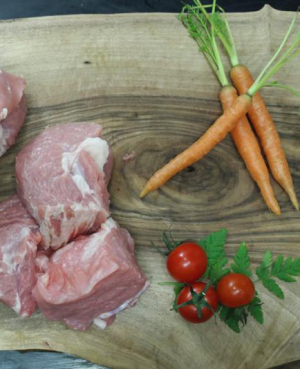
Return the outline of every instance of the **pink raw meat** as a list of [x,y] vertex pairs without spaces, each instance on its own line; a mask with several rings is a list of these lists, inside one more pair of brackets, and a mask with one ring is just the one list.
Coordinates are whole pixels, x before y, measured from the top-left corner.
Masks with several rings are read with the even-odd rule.
[[25,79],[21,78],[0,70],[0,122],[4,119],[14,111],[18,107],[21,100],[23,96],[24,90],[26,86],[26,82]]
[[41,240],[41,236],[36,223],[28,213],[22,204],[18,196],[15,195],[10,198],[0,203],[0,300],[13,309],[22,316],[29,316],[35,311],[36,303],[32,295],[32,291],[36,283],[35,260],[37,245]]
[[119,227],[111,217],[102,226],[100,231],[89,236],[81,236],[77,239],[63,248],[55,252],[51,259],[46,273],[39,277],[34,293],[38,306],[47,319],[63,321],[67,325],[73,329],[82,330],[88,329],[93,322],[102,329],[113,322],[115,314],[135,304],[138,298],[147,287],[149,283],[137,264],[134,255],[134,242],[128,231]]
[[46,249],[48,250],[38,249],[37,252],[35,259],[36,273],[39,274],[41,273],[42,274],[46,272],[49,266],[50,258],[50,256],[55,252],[50,248]]
[[14,109],[11,114],[8,115],[7,118],[0,122],[0,158],[15,142],[17,136],[23,125],[27,111],[27,106],[25,96],[24,94],[19,105],[19,106]]
[[100,138],[102,130],[100,125],[93,123],[69,123],[51,127],[42,132],[27,145],[18,155],[16,159],[16,176],[18,192],[27,209],[40,226],[43,247],[57,249],[66,244],[77,236],[83,234],[89,234],[99,230],[100,226],[109,216],[109,194],[107,190],[107,185],[110,178],[112,167],[112,153],[106,141]]

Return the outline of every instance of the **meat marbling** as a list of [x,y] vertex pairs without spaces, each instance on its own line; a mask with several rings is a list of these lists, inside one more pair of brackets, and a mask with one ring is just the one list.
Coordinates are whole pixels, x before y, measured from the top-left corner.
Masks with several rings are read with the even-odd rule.
[[32,291],[36,283],[35,258],[37,246],[41,240],[41,236],[38,230],[38,226],[32,217],[28,213],[22,204],[18,196],[16,195],[0,203],[0,300],[13,309],[22,316],[30,316],[34,311],[36,307],[36,303],[32,295]]
[[48,128],[31,141],[18,155],[16,159],[16,176],[18,192],[29,213],[33,216],[39,225],[42,236],[42,244],[45,249],[51,247],[56,250],[81,234],[89,234],[99,230],[100,226],[109,216],[109,194],[107,190],[107,185],[110,178],[112,166],[112,153],[106,141],[100,138],[102,130],[100,125],[93,123],[69,123],[53,126]]
[[100,231],[89,236],[81,236],[71,243],[54,253],[51,258],[47,271],[44,275],[39,276],[34,295],[40,309],[47,319],[63,321],[67,325],[73,329],[84,330],[88,329],[93,321],[97,326],[104,328],[112,322],[116,314],[126,308],[134,305],[138,298],[147,287],[149,283],[137,264],[134,255],[134,242],[128,231],[119,227],[113,219],[109,218],[102,226]]
[[23,124],[27,110],[26,99],[25,101],[24,91],[26,83],[24,79],[7,73],[0,70],[0,156],[2,156],[15,142],[17,136]]

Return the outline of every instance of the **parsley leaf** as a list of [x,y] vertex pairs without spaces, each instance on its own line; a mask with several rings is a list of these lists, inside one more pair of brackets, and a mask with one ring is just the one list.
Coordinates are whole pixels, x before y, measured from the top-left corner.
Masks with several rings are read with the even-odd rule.
[[236,273],[243,274],[249,277],[253,275],[250,269],[250,259],[249,257],[247,248],[244,242],[242,243],[241,243],[234,257],[234,262],[231,266],[232,271]]
[[256,291],[255,296],[251,303],[247,306],[247,310],[248,312],[258,323],[263,324],[264,320],[263,312],[262,307],[262,303],[259,297],[258,298],[258,294]]

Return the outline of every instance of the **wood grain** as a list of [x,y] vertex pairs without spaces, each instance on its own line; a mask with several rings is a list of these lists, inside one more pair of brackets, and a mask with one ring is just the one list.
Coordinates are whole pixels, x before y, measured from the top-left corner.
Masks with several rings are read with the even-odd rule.
[[[70,121],[95,121],[103,125],[105,137],[112,146],[115,158],[115,164],[110,187],[112,216],[131,232],[136,241],[137,259],[153,286],[143,295],[136,307],[120,314],[115,324],[105,331],[93,328],[86,333],[71,331],[59,323],[48,322],[38,313],[28,320],[19,319],[10,309],[0,305],[0,349],[37,349],[61,351],[73,354],[111,368],[198,368],[252,368],[266,368],[300,358],[299,342],[300,320],[300,284],[283,285],[285,300],[281,302],[258,286],[264,301],[265,324],[261,326],[251,321],[242,334],[237,335],[218,322],[211,321],[204,325],[196,326],[187,324],[169,310],[173,295],[170,288],[159,286],[157,282],[169,280],[165,267],[165,260],[151,247],[150,240],[161,246],[161,232],[171,226],[175,238],[199,237],[222,227],[229,228],[228,252],[231,256],[242,240],[248,244],[254,265],[267,249],[290,256],[299,256],[300,216],[293,208],[283,190],[273,181],[275,191],[283,213],[279,219],[269,212],[229,137],[201,161],[178,175],[161,189],[141,201],[137,196],[148,177],[160,166],[198,138],[221,112],[218,94],[219,86],[203,57],[199,53],[195,44],[173,14],[132,14],[107,16],[91,15],[42,18],[0,22],[1,65],[4,70],[26,77],[29,109],[25,124],[16,146],[0,159],[0,200],[15,192],[14,173],[15,155],[30,139],[47,126]],[[256,76],[279,43],[292,17],[292,13],[276,11],[267,6],[261,12],[229,15],[241,60],[250,66]],[[300,130],[297,99],[281,91],[267,90],[264,94],[269,108],[277,124],[291,168],[298,196],[300,196]],[[300,82],[299,58],[281,72],[278,77],[297,89]],[[137,154],[135,161],[124,163],[122,156],[133,151]]]

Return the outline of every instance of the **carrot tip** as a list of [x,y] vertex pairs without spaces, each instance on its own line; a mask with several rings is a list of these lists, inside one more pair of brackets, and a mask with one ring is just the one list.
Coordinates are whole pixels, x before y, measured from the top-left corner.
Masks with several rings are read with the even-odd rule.
[[141,192],[139,195],[140,199],[141,198],[145,197],[148,193],[150,191],[147,191],[146,186]]
[[292,189],[288,189],[288,191],[286,188],[286,190],[294,207],[295,207],[295,209],[299,211],[299,205],[297,197],[295,192],[293,188]]
[[279,216],[281,215],[281,210],[278,204],[277,203],[274,207],[274,204],[271,208],[270,206],[270,210],[276,215]]

